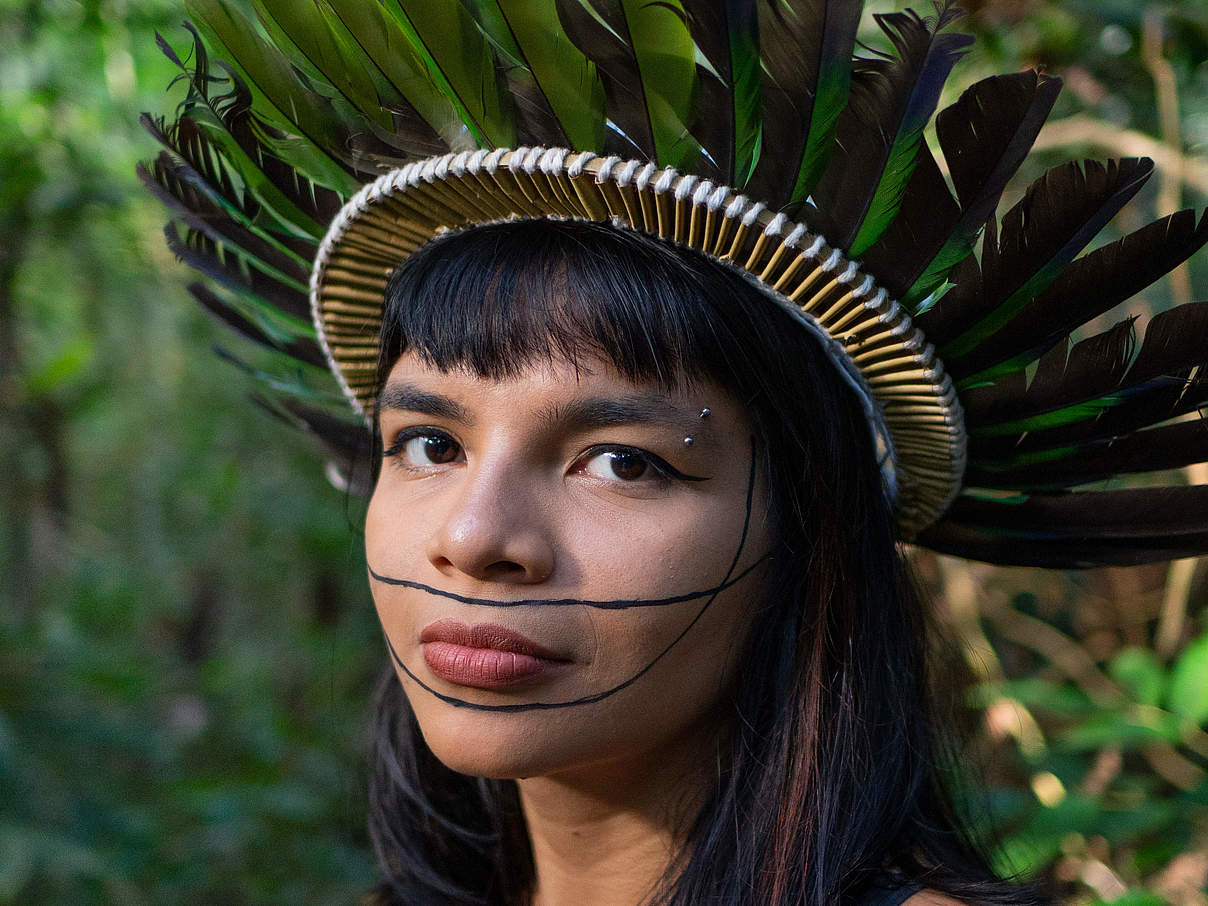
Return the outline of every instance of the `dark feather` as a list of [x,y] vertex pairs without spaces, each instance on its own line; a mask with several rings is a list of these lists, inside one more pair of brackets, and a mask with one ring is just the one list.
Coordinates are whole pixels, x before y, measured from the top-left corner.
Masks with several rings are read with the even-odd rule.
[[1208,461],[1208,426],[1201,418],[1141,431],[1123,436],[1074,444],[1067,447],[1016,456],[996,461],[974,459],[964,475],[967,486],[1013,490],[1066,487],[1111,479],[1117,475],[1174,469]]
[[[271,242],[238,223],[226,213],[238,200],[223,199],[229,204],[220,208],[210,193],[213,189],[196,171],[185,165],[175,163],[164,153],[155,161],[151,170],[140,164],[137,169],[144,184],[190,228],[201,232],[257,265],[264,273],[274,273],[300,286],[304,286],[308,278],[306,259],[279,239]],[[256,213],[240,212],[247,222],[253,221]],[[303,247],[302,254],[313,254],[315,245]]]
[[252,394],[251,400],[268,413],[290,427],[310,434],[318,440],[348,491],[356,496],[367,497],[372,493],[374,456],[372,451],[373,437],[364,424],[344,418],[285,396],[275,399],[270,399],[261,394]]
[[[1060,90],[1061,80],[1042,78],[1034,70],[982,80],[966,90],[955,104],[938,113],[937,133],[956,191],[959,205],[953,202],[946,186],[924,149],[905,192],[899,217],[868,254],[884,260],[882,283],[911,309],[921,306],[940,287],[953,267],[971,253],[986,221],[993,216],[1004,187],[1026,157]],[[899,223],[909,227],[908,232],[899,228]]]
[[831,161],[813,196],[824,218],[819,225],[830,243],[857,256],[874,244],[896,216],[915,164],[915,157],[925,127],[935,109],[942,88],[952,68],[973,41],[972,36],[944,31],[961,13],[946,4],[938,7],[935,19],[925,21],[912,11],[877,16],[878,23],[894,44],[895,56],[858,61],[853,74],[849,101],[837,124],[837,144],[842,150]]
[[861,0],[758,0],[760,47],[764,76],[761,99],[763,146],[777,152],[762,158],[746,189],[752,196],[795,217],[810,217],[802,208],[829,161],[833,149],[836,124],[848,101],[851,75],[851,61],[862,10]]
[[1128,566],[1204,555],[1208,550],[1208,532],[1173,536],[1162,533],[1105,539],[1094,537],[1048,538],[1019,537],[996,532],[991,528],[964,523],[951,518],[945,518],[922,533],[915,541],[938,552],[1008,566],[1023,566],[1059,569],[1076,569],[1106,566]]
[[986,498],[962,494],[945,515],[944,519],[1019,538],[1080,539],[1122,539],[1162,535],[1208,535],[1208,485],[1069,492],[1060,491],[1015,495],[1005,498]]
[[1087,407],[1078,418],[1046,428],[1031,428],[1022,437],[1016,429],[998,437],[975,436],[970,448],[970,458],[993,460],[1020,453],[1063,448],[1071,444],[1119,436],[1193,412],[1208,402],[1208,342],[1208,301],[1183,305],[1156,315],[1148,326],[1142,346],[1116,390],[1101,406]]
[[1070,162],[1051,169],[1029,187],[1024,198],[1004,216],[996,244],[988,231],[983,247],[981,293],[971,296],[949,294],[938,303],[928,323],[933,329],[928,338],[939,347],[940,356],[946,363],[966,355],[1016,316],[1031,299],[1048,287],[1069,262],[1091,241],[1124,204],[1134,196],[1152,172],[1153,164],[1147,159],[1126,159],[1102,164],[1096,161]]
[[282,352],[297,360],[320,369],[327,369],[327,362],[317,342],[307,337],[298,337],[283,341],[271,336],[202,283],[191,283],[187,290],[201,306],[223,324],[252,341],[276,351]]
[[661,165],[684,169],[693,168],[701,161],[700,146],[688,130],[696,84],[696,72],[691,35],[684,12],[677,2],[647,2],[643,0],[557,0],[558,16],[570,40],[595,64],[604,88],[606,110],[612,126],[605,141],[605,152],[657,161]]
[[568,37],[596,65],[603,87],[608,118],[614,126],[605,137],[604,149],[607,153],[653,160],[656,156],[653,128],[642,91],[642,80],[636,57],[628,39],[628,30],[619,3],[611,2],[599,8],[591,4],[591,0],[557,0],[557,10],[560,22]]
[[685,0],[684,6],[693,39],[710,67],[700,67],[698,94],[690,130],[707,152],[717,171],[716,178],[726,185],[742,188],[749,183],[760,149],[760,106],[761,88],[759,16],[757,0]]
[[1019,315],[968,355],[945,363],[954,377],[978,379],[990,376],[995,365],[1013,369],[1032,361],[1075,328],[1137,294],[1184,261],[1208,242],[1208,215],[1197,221],[1194,211],[1184,210],[1155,222],[1119,240],[1077,259],[1045,290],[1028,303]]
[[181,238],[174,223],[170,222],[165,227],[165,236],[169,246],[179,259],[231,289],[257,298],[286,314],[305,322],[310,318],[309,299],[304,291],[288,286],[248,264],[246,260],[215,243],[207,235],[191,230],[186,237]]
[[[1075,344],[1067,351],[1066,344],[1058,343],[1040,361],[1038,370],[1024,393],[1019,395],[1017,379],[970,391],[961,399],[967,421],[975,433],[1001,433],[1002,424],[1029,419],[1036,421],[1038,416],[1054,412],[1075,419],[1079,404],[1091,402],[1091,418],[1100,400],[1120,391],[1134,351],[1133,318],[1122,321],[1109,330]],[[1014,433],[1029,429],[1020,427]]]
[[862,268],[872,275],[892,296],[901,300],[910,289],[928,249],[932,249],[943,243],[952,226],[960,217],[960,211],[926,142],[921,141],[918,149],[915,166],[897,216],[879,240],[860,259]]
[[550,28],[558,14],[555,0],[478,0],[468,5],[480,26],[492,41],[504,67],[508,90],[512,97],[519,141],[523,145],[596,149],[603,143],[605,131],[604,92],[595,66],[558,28]]

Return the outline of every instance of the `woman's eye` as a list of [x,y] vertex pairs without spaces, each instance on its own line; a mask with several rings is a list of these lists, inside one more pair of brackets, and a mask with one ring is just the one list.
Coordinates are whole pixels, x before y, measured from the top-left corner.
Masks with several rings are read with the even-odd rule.
[[408,466],[420,468],[428,466],[448,464],[457,461],[462,453],[460,445],[445,433],[426,431],[408,431],[400,434],[393,445],[382,453],[387,457],[397,456]]
[[599,452],[582,461],[581,471],[602,479],[630,482],[645,478],[664,477],[650,455],[634,449],[612,449]]

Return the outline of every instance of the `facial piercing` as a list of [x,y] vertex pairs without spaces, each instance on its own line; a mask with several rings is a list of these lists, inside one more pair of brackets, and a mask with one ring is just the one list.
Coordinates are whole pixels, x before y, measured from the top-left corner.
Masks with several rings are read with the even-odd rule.
[[694,438],[690,436],[684,438],[683,442],[685,446],[691,446],[694,442]]
[[703,419],[708,417],[711,413],[711,410],[708,408],[703,408],[699,414],[699,418]]

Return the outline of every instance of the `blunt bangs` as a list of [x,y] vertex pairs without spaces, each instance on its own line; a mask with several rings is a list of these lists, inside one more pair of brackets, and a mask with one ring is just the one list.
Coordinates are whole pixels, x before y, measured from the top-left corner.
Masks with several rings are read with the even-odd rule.
[[669,388],[704,378],[731,385],[734,348],[733,318],[739,317],[733,296],[757,292],[736,274],[700,255],[627,230],[593,222],[534,220],[484,225],[438,238],[412,255],[392,275],[385,296],[377,378],[380,388],[399,355],[415,351],[427,365],[446,371],[463,369],[488,379],[511,378],[534,364],[564,361],[576,366],[593,357],[611,363],[626,380]]

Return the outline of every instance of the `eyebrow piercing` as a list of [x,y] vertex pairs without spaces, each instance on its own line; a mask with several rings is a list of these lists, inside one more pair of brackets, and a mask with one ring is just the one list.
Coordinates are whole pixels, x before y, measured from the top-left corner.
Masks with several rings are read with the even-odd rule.
[[684,438],[683,442],[685,446],[691,446],[694,442],[694,438],[690,436]]
[[705,419],[711,414],[711,410],[708,408],[703,408],[700,412],[698,417],[701,419]]

